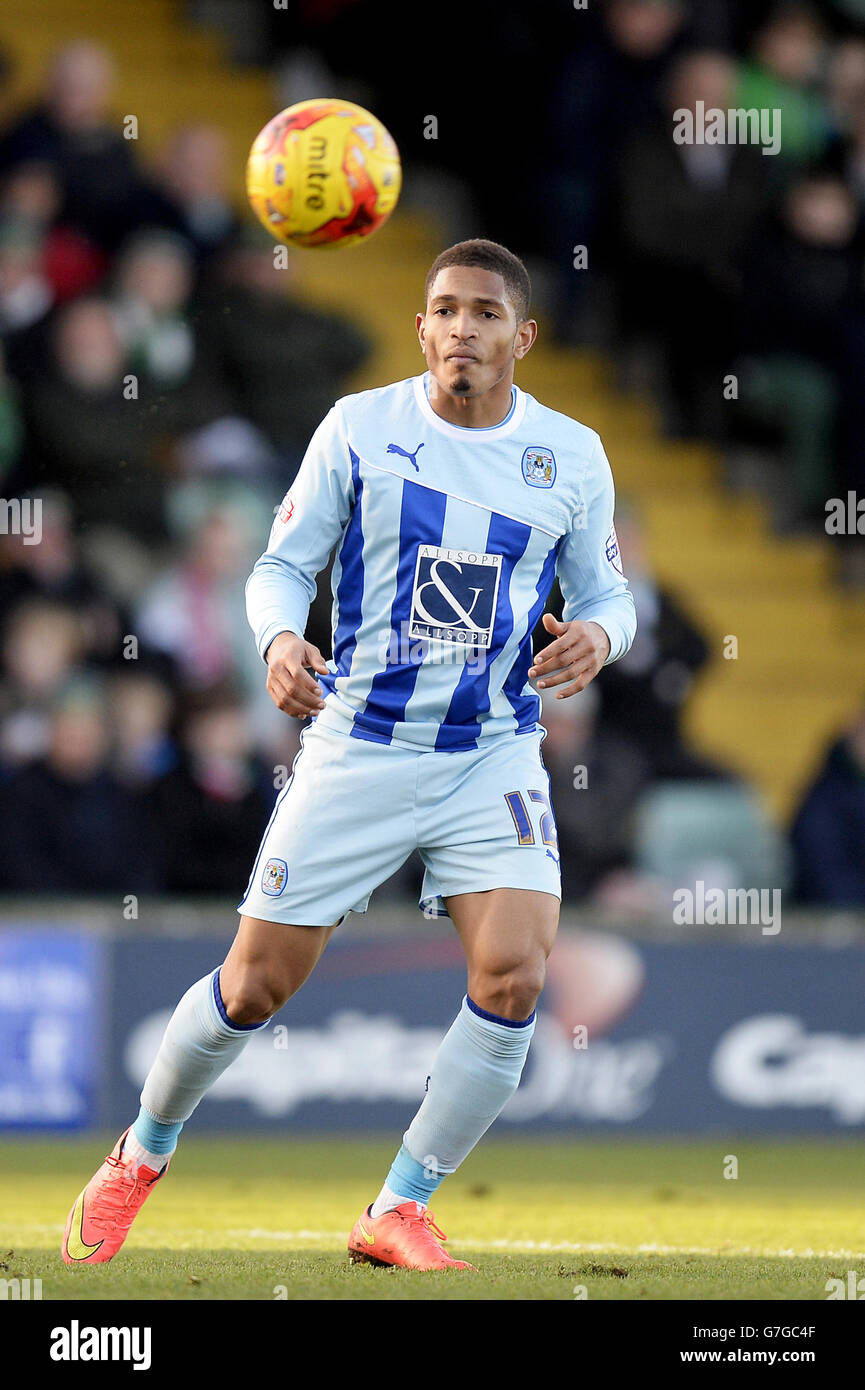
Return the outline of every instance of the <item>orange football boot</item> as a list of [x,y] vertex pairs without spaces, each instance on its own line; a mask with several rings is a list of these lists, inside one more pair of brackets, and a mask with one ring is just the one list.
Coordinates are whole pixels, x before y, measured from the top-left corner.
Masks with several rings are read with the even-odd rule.
[[373,1219],[368,1208],[355,1224],[349,1239],[348,1249],[352,1263],[367,1263],[421,1270],[455,1269],[476,1271],[476,1267],[464,1261],[453,1260],[440,1243],[446,1240],[446,1236],[435,1224],[431,1213],[413,1201],[409,1201]]
[[68,1264],[92,1264],[110,1261],[121,1247],[138,1212],[155,1184],[167,1170],[169,1159],[159,1174],[144,1165],[135,1172],[129,1159],[123,1159],[122,1148],[130,1130],[126,1130],[91,1180],[79,1195],[68,1216],[61,1249],[64,1262]]

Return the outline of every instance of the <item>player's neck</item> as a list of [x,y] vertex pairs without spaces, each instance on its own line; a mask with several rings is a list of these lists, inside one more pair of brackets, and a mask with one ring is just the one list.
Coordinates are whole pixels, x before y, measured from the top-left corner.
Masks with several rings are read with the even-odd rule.
[[429,403],[434,412],[447,422],[460,427],[477,429],[494,427],[502,423],[511,411],[513,396],[513,381],[505,378],[482,395],[467,397],[454,396],[443,389],[430,373],[429,384]]

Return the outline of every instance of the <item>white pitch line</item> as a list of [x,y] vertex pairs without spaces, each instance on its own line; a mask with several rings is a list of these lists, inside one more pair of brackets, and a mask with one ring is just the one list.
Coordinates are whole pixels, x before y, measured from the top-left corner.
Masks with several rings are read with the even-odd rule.
[[[700,1247],[687,1247],[649,1243],[634,1246],[607,1242],[563,1242],[497,1239],[480,1242],[462,1240],[459,1245],[472,1250],[496,1250],[547,1253],[594,1253],[680,1255],[705,1255],[720,1256],[751,1255],[759,1257],[782,1258],[864,1259],[865,1252],[845,1249],[817,1250],[809,1248],[799,1251],[790,1248],[773,1249],[742,1246],[723,1248],[718,1246]],[[263,1229],[237,1230],[227,1231],[227,1235],[241,1238],[291,1241],[345,1241],[346,1231],[317,1231],[313,1230],[273,1231]]]
[[[682,1246],[646,1243],[634,1246],[610,1242],[572,1242],[494,1239],[481,1242],[461,1241],[459,1246],[472,1250],[536,1253],[609,1254],[624,1255],[651,1254],[668,1256],[683,1255],[709,1255],[718,1257],[744,1255],[769,1258],[807,1258],[865,1260],[865,1250],[768,1248],[747,1246],[726,1247],[714,1246]],[[324,1241],[342,1244],[348,1239],[346,1231],[304,1229],[280,1231],[256,1228],[230,1230],[225,1233],[230,1237],[295,1243]],[[7,1227],[19,1238],[26,1232],[60,1236],[63,1228],[58,1224],[16,1223]],[[211,1229],[184,1230],[184,1240],[213,1237]]]

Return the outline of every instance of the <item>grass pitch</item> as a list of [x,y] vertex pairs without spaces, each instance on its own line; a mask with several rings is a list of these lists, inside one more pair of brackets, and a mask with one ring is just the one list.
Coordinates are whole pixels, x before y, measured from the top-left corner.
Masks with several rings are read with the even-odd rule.
[[[427,1274],[350,1265],[345,1248],[349,1229],[382,1184],[395,1148],[393,1139],[330,1138],[315,1142],[267,1137],[211,1138],[184,1134],[170,1172],[146,1203],[121,1254],[106,1266],[68,1268],[58,1252],[67,1210],[116,1138],[4,1139],[0,1145],[0,1265],[2,1278],[41,1278],[45,1300],[575,1300],[825,1300],[827,1279],[865,1274],[865,1195],[861,1147],[852,1142],[814,1143],[574,1141],[484,1141],[432,1202],[436,1221],[448,1234],[450,1252],[479,1266],[480,1274]],[[731,1153],[738,1160],[738,1178],[724,1178]]]

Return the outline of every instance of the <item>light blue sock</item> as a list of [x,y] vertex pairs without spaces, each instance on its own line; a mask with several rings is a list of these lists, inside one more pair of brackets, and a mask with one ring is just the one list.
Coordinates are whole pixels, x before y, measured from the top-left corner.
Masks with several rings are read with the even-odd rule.
[[427,1095],[407,1131],[385,1183],[394,1193],[426,1204],[445,1177],[454,1171],[483,1136],[518,1086],[535,1026],[536,1013],[523,1022],[510,1021],[481,1009],[466,994],[461,1009],[437,1053],[427,1085]]
[[181,999],[168,1024],[155,1060],[146,1078],[141,1095],[141,1109],[133,1127],[138,1142],[151,1153],[160,1155],[173,1153],[180,1130],[210,1087],[245,1047],[251,1034],[268,1024],[240,1025],[230,1021],[222,999],[218,969],[192,986]]
[[183,1121],[170,1123],[160,1121],[142,1105],[139,1114],[132,1127],[135,1136],[140,1144],[152,1154],[170,1156],[176,1147],[178,1136],[183,1126]]

